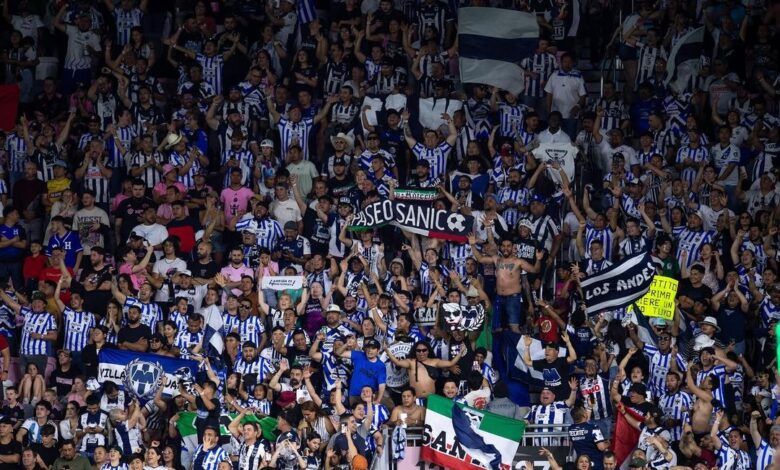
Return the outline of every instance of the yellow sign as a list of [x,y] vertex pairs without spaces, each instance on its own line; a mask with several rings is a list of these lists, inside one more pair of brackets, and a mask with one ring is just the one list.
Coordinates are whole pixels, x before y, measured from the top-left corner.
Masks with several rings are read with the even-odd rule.
[[678,281],[672,278],[656,275],[653,279],[650,289],[647,293],[636,302],[643,315],[647,317],[656,317],[671,321],[674,315],[675,307],[675,299],[678,286]]

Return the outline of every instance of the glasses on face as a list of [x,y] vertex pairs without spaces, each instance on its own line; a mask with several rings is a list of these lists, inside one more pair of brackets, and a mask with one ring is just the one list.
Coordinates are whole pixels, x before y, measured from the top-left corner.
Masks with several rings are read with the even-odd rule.
[[659,337],[659,340],[662,341],[670,341],[671,337],[667,336],[662,336],[664,337]]

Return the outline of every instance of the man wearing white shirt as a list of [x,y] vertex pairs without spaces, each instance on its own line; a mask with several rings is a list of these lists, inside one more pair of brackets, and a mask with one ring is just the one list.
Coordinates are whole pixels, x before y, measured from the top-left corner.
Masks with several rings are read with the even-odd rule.
[[604,109],[598,108],[596,114],[596,118],[594,122],[592,131],[593,135],[593,141],[596,146],[598,157],[598,165],[605,174],[610,171],[614,156],[619,153],[623,155],[625,164],[625,170],[627,174],[631,172],[632,168],[638,167],[639,163],[636,155],[636,151],[631,147],[624,144],[624,137],[622,129],[613,129],[608,132],[608,136],[606,139],[601,132],[601,124],[604,114]]
[[538,134],[537,140],[538,144],[571,144],[571,138],[561,127],[562,119],[561,112],[555,111],[550,113],[548,121],[548,128]]
[[63,93],[69,93],[75,88],[75,84],[81,82],[89,83],[91,79],[91,71],[93,56],[102,51],[100,36],[91,31],[91,17],[85,13],[80,13],[75,20],[75,25],[63,23],[63,17],[69,5],[64,3],[54,20],[55,28],[66,34],[68,38],[67,50],[64,63],[64,71],[61,85]]
[[560,69],[551,75],[545,87],[548,112],[559,111],[564,121],[563,127],[570,136],[576,136],[576,121],[582,108],[585,104],[586,91],[584,79],[579,71],[573,69],[574,59],[570,54],[566,53],[561,56]]
[[739,166],[741,156],[739,148],[731,142],[731,128],[728,126],[721,126],[718,131],[718,142],[713,145],[710,150],[710,155],[717,170],[719,171],[718,180],[724,187],[729,198],[729,203],[733,204],[735,200],[736,185],[738,184]]

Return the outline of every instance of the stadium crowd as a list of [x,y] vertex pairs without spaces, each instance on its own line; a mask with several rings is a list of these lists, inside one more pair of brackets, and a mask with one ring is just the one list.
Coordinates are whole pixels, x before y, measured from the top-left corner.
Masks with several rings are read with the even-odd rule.
[[[780,441],[775,325],[780,317],[778,165],[780,158],[778,0],[721,1],[425,0],[201,0],[3,1],[1,82],[19,87],[16,127],[0,135],[0,283],[0,339],[3,403],[0,413],[0,470],[364,469],[379,456],[398,456],[402,430],[424,425],[426,396],[434,394],[535,425],[533,430],[567,430],[574,453],[571,462],[557,462],[550,450],[540,448],[553,469],[779,469],[773,458]],[[458,81],[458,6],[502,7],[535,13],[540,32],[534,53],[522,60],[524,92]],[[645,249],[652,251],[659,274],[679,280],[674,317],[646,319],[623,308],[587,316],[581,281]],[[425,204],[475,218],[467,243],[423,237],[390,225],[354,232],[347,227],[363,207],[409,189],[432,196]],[[101,351],[113,349],[195,360],[200,366],[194,383],[140,401],[118,381],[99,378]],[[698,27],[704,27],[704,47],[695,53],[700,72],[672,88],[666,78],[669,58]],[[617,79],[590,94],[578,65],[620,58]],[[443,319],[444,303],[485,314],[481,329],[453,328]],[[426,99],[463,105],[434,117],[438,128],[421,124]],[[177,421],[187,411],[196,412],[197,447],[187,449]],[[221,354],[213,355],[208,317],[221,315]],[[524,384],[514,373],[520,367],[541,373],[540,384]],[[301,277],[293,286],[277,291],[269,277]],[[249,415],[275,418],[274,439]],[[533,150],[570,147],[552,162]],[[517,345],[522,352],[514,364],[505,354]]]

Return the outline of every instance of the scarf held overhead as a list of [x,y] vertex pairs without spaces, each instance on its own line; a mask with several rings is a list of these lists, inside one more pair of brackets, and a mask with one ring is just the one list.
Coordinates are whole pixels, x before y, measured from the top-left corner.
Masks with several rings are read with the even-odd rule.
[[353,231],[364,231],[391,224],[413,233],[425,236],[459,242],[466,242],[473,225],[473,217],[443,210],[436,209],[428,205],[408,201],[388,200],[383,200],[368,205],[359,212],[352,221],[348,228]]

